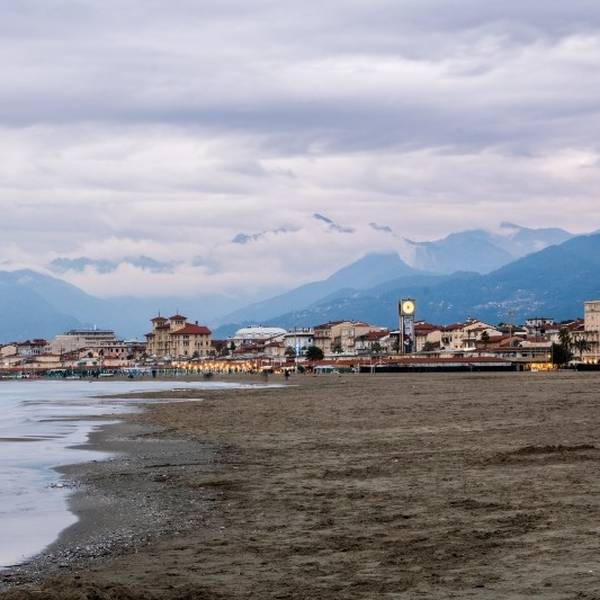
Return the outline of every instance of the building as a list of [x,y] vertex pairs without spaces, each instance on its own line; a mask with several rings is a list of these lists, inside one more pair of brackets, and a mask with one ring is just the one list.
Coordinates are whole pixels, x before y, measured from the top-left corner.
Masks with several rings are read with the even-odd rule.
[[210,356],[212,354],[211,333],[210,329],[195,322],[193,324],[188,322],[185,316],[177,314],[167,318],[160,316],[151,319],[152,327],[152,332],[146,334],[147,346],[146,350],[147,354],[158,359],[197,358]]
[[251,326],[253,327],[247,327],[237,330],[230,340],[235,346],[237,348],[254,345],[262,346],[272,341],[282,341],[287,333],[285,329],[277,327]]
[[81,329],[77,330],[71,330],[63,334],[57,336],[50,342],[49,353],[61,355],[66,353],[84,349],[95,349],[112,343],[116,343],[117,341],[114,331],[110,330],[92,329]]
[[583,359],[587,362],[597,363],[600,362],[600,301],[589,301],[584,303],[584,337],[588,345],[588,349],[583,354]]
[[287,332],[284,337],[284,342],[285,349],[291,348],[294,350],[296,357],[301,357],[306,351],[310,347],[315,345],[314,338],[314,330],[311,328],[297,328]]
[[354,355],[358,353],[362,344],[357,344],[357,339],[372,332],[385,332],[389,334],[388,330],[384,328],[370,325],[360,321],[333,321],[319,325],[314,328],[314,345],[320,348],[325,355],[339,354]]
[[480,321],[473,319],[468,319],[463,323],[455,323],[442,328],[441,343],[441,347],[446,350],[458,351],[465,350],[473,350],[477,347],[477,343],[498,335],[498,331],[495,327]]
[[146,342],[137,340],[126,340],[124,341],[119,341],[101,346],[91,349],[84,349],[79,352],[80,357],[90,357],[105,359],[118,360],[124,363],[128,361],[138,361],[143,358],[146,352]]
[[49,350],[49,346],[48,342],[44,339],[35,339],[22,342],[16,344],[16,355],[27,357],[38,356],[45,353]]
[[0,358],[6,358],[16,356],[18,355],[18,349],[17,351],[18,344],[15,342],[7,344],[0,347]]
[[441,346],[442,334],[442,327],[428,323],[424,321],[419,321],[414,324],[415,344],[415,351],[418,352],[439,350]]
[[556,323],[553,318],[545,317],[533,317],[525,320],[524,327],[528,336],[539,337],[545,336],[548,332],[556,330]]
[[385,329],[377,331],[371,331],[355,338],[355,352],[358,354],[366,354],[370,355],[375,354],[386,354],[391,352],[395,342],[397,345],[397,339],[393,341],[389,330]]

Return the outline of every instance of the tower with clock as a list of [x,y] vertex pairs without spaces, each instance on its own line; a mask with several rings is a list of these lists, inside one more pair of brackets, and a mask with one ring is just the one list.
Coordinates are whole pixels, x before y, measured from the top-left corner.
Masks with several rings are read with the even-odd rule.
[[416,303],[414,299],[406,298],[399,301],[399,354],[411,354],[415,348],[415,331],[414,326],[416,310]]

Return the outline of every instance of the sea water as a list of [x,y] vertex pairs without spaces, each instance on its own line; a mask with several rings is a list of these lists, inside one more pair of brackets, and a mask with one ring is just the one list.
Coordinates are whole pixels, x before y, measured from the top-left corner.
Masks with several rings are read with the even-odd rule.
[[[86,442],[90,433],[102,425],[118,419],[119,414],[131,410],[136,401],[109,400],[93,397],[101,395],[125,394],[136,391],[164,390],[179,387],[204,389],[216,387],[240,387],[240,385],[214,382],[110,381],[0,381],[0,569],[24,562],[56,540],[62,530],[76,522],[77,518],[68,509],[69,486],[54,469],[59,466],[107,458],[107,454],[76,448]],[[106,415],[106,420],[98,421],[98,415]]]

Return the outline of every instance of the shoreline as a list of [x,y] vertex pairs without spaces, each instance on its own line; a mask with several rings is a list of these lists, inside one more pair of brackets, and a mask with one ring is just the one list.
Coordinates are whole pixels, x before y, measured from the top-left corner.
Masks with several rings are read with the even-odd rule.
[[22,564],[8,567],[0,572],[0,592],[24,584],[38,584],[41,580],[68,570],[75,575],[91,563],[115,556],[147,544],[150,540],[181,529],[184,524],[178,522],[174,509],[156,489],[161,481],[151,466],[188,456],[197,456],[200,450],[209,464],[213,453],[210,448],[199,448],[198,442],[158,439],[156,429],[136,422],[139,412],[120,415],[117,422],[102,425],[90,434],[87,443],[77,447],[85,450],[98,451],[110,455],[103,459],[55,467],[65,487],[74,489],[68,500],[68,510],[78,518],[77,522],[62,531],[57,539],[36,555]]
[[[17,586],[36,584],[48,577],[56,576],[66,570],[77,573],[91,563],[116,556],[146,544],[153,539],[176,532],[190,525],[189,517],[185,524],[158,488],[166,480],[152,469],[160,471],[162,465],[169,465],[187,456],[197,457],[199,452],[204,454],[203,463],[209,466],[213,464],[215,450],[200,443],[179,438],[165,438],[161,436],[161,428],[140,422],[140,417],[155,404],[154,399],[190,402],[201,401],[201,395],[224,388],[185,388],[186,383],[205,382],[205,377],[191,377],[182,378],[161,377],[153,381],[174,383],[169,390],[143,391],[90,396],[93,398],[127,402],[131,410],[116,415],[112,413],[67,417],[60,417],[61,421],[97,421],[101,424],[89,434],[86,442],[69,448],[106,454],[106,458],[53,467],[65,489],[73,490],[67,500],[68,511],[76,517],[77,521],[62,531],[56,539],[39,552],[21,563],[0,569],[0,594]],[[235,376],[214,378],[206,383],[265,384],[263,376]],[[174,397],[183,388],[187,397],[181,401]],[[119,481],[131,479],[126,490],[122,490]],[[137,477],[132,474],[134,469],[141,469],[143,474]],[[192,503],[203,502],[195,494]],[[117,381],[132,381],[127,378],[118,378]],[[207,504],[213,499],[206,493]],[[140,400],[135,405],[128,400]]]

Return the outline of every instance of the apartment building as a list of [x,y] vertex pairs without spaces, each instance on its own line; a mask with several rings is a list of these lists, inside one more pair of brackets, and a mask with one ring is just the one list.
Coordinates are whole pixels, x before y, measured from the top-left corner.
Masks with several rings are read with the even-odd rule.
[[325,355],[338,354],[357,354],[361,345],[356,342],[364,336],[372,332],[388,331],[384,328],[370,325],[360,321],[333,321],[319,325],[314,328],[314,345],[320,348]]
[[50,342],[49,353],[60,355],[67,353],[84,349],[94,349],[111,344],[116,343],[117,339],[114,331],[110,330],[94,329],[75,329],[62,334],[58,335]]
[[151,319],[152,331],[146,335],[147,347],[146,354],[160,359],[165,358],[183,358],[206,357],[212,353],[211,338],[211,330],[204,326],[188,322],[185,316],[177,314],[167,318],[160,316]]
[[600,362],[600,301],[589,301],[584,303],[584,337],[588,343],[589,349],[583,353],[583,357],[586,362]]

